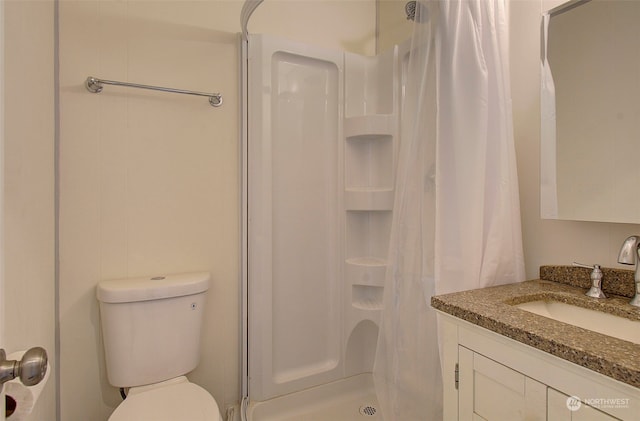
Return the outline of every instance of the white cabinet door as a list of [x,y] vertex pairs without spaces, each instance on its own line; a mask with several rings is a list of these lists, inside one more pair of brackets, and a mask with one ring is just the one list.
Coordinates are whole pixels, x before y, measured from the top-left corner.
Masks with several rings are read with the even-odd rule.
[[459,420],[478,420],[495,421],[512,420],[543,421],[547,420],[546,386],[516,371],[463,347],[459,345]]
[[576,398],[571,397],[552,388],[548,388],[547,394],[548,400],[548,419],[555,421],[612,421],[618,419],[590,406],[579,402]]
[[569,409],[567,401],[569,397],[566,395],[555,390],[556,389],[548,388],[547,392],[548,412],[548,419],[555,421],[572,421],[571,412]]

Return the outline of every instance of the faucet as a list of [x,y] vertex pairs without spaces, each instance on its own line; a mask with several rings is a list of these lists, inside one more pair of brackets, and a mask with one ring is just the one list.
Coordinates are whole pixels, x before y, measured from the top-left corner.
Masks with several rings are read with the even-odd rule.
[[635,283],[635,295],[629,304],[640,308],[640,236],[629,236],[623,243],[618,258],[619,263],[631,265],[636,264],[634,279]]

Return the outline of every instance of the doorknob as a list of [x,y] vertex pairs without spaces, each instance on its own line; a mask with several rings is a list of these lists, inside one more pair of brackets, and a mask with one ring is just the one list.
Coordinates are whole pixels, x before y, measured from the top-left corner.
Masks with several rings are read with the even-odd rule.
[[38,384],[44,377],[46,373],[48,360],[47,354],[45,349],[40,347],[34,347],[25,352],[20,361],[12,360],[6,360],[6,353],[4,349],[0,349],[0,388],[6,382],[18,377],[23,384],[27,386],[32,386]]

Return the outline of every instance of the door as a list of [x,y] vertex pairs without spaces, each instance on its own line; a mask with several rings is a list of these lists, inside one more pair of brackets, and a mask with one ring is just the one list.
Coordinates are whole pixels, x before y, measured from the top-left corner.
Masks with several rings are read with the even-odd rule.
[[459,345],[459,419],[479,421],[523,420],[540,421],[546,420],[546,386],[512,369]]
[[[51,353],[55,348],[55,83],[55,5],[54,0],[32,1],[0,1],[0,347],[10,354],[32,347],[41,346]],[[55,382],[52,378],[43,389],[31,414],[31,419],[55,420]],[[0,421],[5,420],[5,411],[0,408]],[[4,397],[0,396],[1,407],[5,405]],[[56,365],[50,353],[51,367]]]
[[[0,186],[4,186],[4,135],[5,131],[4,116],[4,108],[5,100],[4,89],[5,83],[4,64],[5,50],[4,46],[5,42],[4,30],[5,26],[5,19],[4,14],[5,2],[0,2],[0,98]],[[0,187],[0,348],[4,349],[5,345],[4,330],[4,241],[2,240],[4,237],[4,189]],[[5,398],[4,387],[0,393],[0,421],[5,421]]]

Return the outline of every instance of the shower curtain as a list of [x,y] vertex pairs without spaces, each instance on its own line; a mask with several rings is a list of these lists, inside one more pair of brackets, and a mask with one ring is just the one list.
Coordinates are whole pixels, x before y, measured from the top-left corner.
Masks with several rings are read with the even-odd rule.
[[406,69],[401,128],[395,187],[395,200],[381,326],[378,341],[374,375],[381,410],[385,421],[437,420],[442,418],[442,386],[436,316],[429,303],[433,295],[525,280],[524,274],[518,190],[512,123],[508,55],[507,0],[423,0],[418,2],[409,61]]

